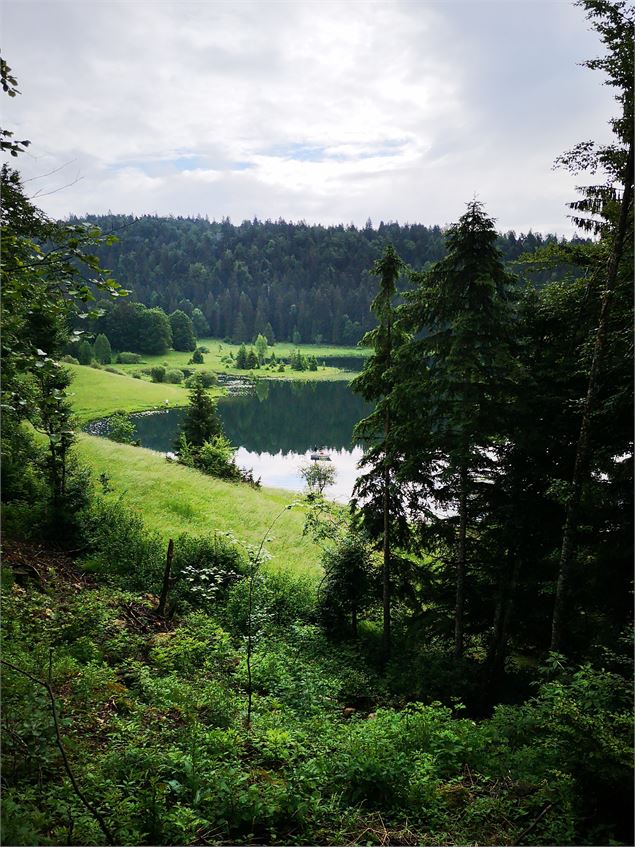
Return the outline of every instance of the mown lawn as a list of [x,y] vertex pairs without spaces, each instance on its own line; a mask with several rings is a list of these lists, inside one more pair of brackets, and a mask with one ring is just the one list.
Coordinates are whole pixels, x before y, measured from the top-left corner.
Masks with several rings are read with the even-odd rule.
[[92,468],[96,480],[102,472],[107,474],[114,491],[106,496],[114,499],[122,497],[127,506],[138,511],[147,526],[160,532],[166,539],[186,532],[197,535],[218,531],[232,531],[239,540],[258,545],[276,516],[283,513],[268,536],[265,547],[273,557],[269,566],[317,576],[321,571],[318,546],[302,536],[304,513],[301,504],[286,512],[284,507],[300,498],[291,492],[268,488],[254,489],[243,483],[229,483],[206,476],[194,470],[167,461],[162,454],[145,449],[116,443],[82,433],[76,447],[79,457]]

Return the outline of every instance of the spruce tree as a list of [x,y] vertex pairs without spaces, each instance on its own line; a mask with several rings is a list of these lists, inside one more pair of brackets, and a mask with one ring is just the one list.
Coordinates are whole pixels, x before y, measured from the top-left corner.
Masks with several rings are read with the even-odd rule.
[[247,351],[244,343],[240,345],[238,352],[236,356],[235,363],[236,368],[241,369],[247,369]]
[[437,526],[439,538],[447,538],[451,529],[456,584],[454,650],[457,659],[463,655],[465,601],[471,502],[478,482],[492,473],[496,465],[494,449],[508,411],[509,394],[517,373],[511,330],[510,289],[514,278],[505,271],[501,255],[496,246],[497,232],[478,201],[472,201],[459,221],[446,232],[447,256],[425,273],[414,276],[418,284],[403,311],[405,322],[416,338],[402,355],[399,393],[401,417],[400,433],[407,459],[402,470],[405,477],[417,485],[427,498],[433,497],[442,509],[427,513],[428,523]]
[[204,443],[222,434],[222,425],[216,409],[216,405],[205,389],[203,381],[198,376],[193,382],[189,395],[189,403],[185,417],[181,426],[181,431],[190,446],[195,448],[202,447]]
[[355,426],[354,436],[366,442],[367,449],[359,466],[368,470],[356,480],[353,504],[359,505],[367,530],[374,538],[381,538],[383,557],[383,639],[382,650],[384,664],[391,656],[391,563],[393,542],[401,536],[405,518],[395,478],[396,457],[394,446],[391,404],[391,395],[394,389],[393,366],[396,352],[405,339],[403,332],[395,322],[395,309],[393,302],[397,293],[396,283],[404,264],[390,244],[373,267],[373,273],[380,278],[380,290],[370,306],[378,321],[377,327],[366,334],[360,343],[373,349],[374,353],[367,361],[363,371],[352,381],[351,388],[366,400],[375,404],[373,412]]
[[172,335],[172,345],[174,350],[187,352],[196,350],[196,341],[192,321],[184,311],[176,310],[170,316],[170,324]]
[[112,357],[111,345],[107,337],[103,333],[98,335],[97,334],[93,349],[94,356],[97,362],[101,364],[110,364]]

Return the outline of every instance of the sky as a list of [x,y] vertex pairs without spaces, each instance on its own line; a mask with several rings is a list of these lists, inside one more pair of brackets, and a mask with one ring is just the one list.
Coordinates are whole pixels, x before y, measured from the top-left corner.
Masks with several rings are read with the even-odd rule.
[[111,211],[116,213],[228,217],[235,223],[254,218],[329,224],[390,221],[445,225],[458,219],[473,196],[481,200],[501,231],[574,233],[565,208],[581,178],[552,168],[555,157],[584,139],[608,140],[616,104],[600,73],[578,65],[603,51],[581,8],[563,0],[410,0],[290,2],[265,0],[1,0],[2,54],[17,78],[21,95],[2,102],[2,124],[33,143],[17,161],[28,193],[40,207],[55,218]]

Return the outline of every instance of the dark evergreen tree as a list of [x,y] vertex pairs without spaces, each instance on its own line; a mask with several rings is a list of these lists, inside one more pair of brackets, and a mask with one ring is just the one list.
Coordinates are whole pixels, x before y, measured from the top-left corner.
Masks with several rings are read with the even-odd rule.
[[196,346],[196,340],[192,320],[180,309],[173,312],[170,316],[170,324],[172,335],[172,345],[174,350],[179,351],[187,352],[195,350]]
[[247,351],[245,346],[243,342],[240,346],[238,351],[236,355],[235,364],[236,368],[241,369],[247,369]]
[[[424,274],[415,275],[418,286],[411,295],[403,316],[415,339],[404,353],[401,365],[403,384],[398,387],[395,399],[405,398],[400,433],[410,459],[402,469],[412,482],[419,484],[427,497],[433,496],[444,512],[456,510],[456,517],[426,515],[446,540],[451,526],[456,585],[454,652],[457,658],[463,655],[466,582],[468,563],[468,537],[475,486],[493,474],[496,466],[495,449],[506,420],[510,393],[518,374],[514,355],[509,292],[515,280],[505,271],[492,219],[487,217],[480,202],[472,201],[463,216],[446,234],[448,255]],[[415,416],[404,415],[405,407]]]
[[96,338],[93,348],[94,357],[99,364],[110,364],[112,356],[111,346],[107,337],[103,334],[99,334]]
[[196,307],[192,310],[192,315],[191,315],[194,332],[197,338],[201,338],[208,337],[210,333],[210,329],[208,321],[203,312],[200,308]]
[[93,360],[93,349],[88,341],[81,341],[78,346],[77,351],[77,359],[81,365],[90,365]]
[[368,469],[356,482],[354,490],[354,503],[359,504],[369,534],[381,538],[383,554],[383,660],[387,663],[391,652],[391,570],[392,546],[396,539],[402,539],[405,520],[401,496],[395,479],[396,459],[390,397],[394,389],[393,368],[395,356],[405,338],[400,328],[395,325],[395,301],[397,294],[397,281],[404,264],[391,245],[373,267],[373,273],[380,277],[380,289],[371,306],[378,323],[377,327],[366,334],[360,343],[373,349],[373,355],[368,359],[362,372],[351,382],[351,388],[366,400],[375,404],[374,411],[356,426],[354,436],[366,442],[367,449],[359,467]]
[[200,448],[207,442],[222,434],[222,425],[216,409],[216,404],[205,389],[203,381],[196,378],[189,393],[189,403],[184,420],[181,425],[181,432],[190,446],[194,448]]

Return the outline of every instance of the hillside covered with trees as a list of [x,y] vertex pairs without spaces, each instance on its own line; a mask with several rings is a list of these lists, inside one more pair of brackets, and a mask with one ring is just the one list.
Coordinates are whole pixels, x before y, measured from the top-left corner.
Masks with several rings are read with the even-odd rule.
[[[116,243],[95,248],[101,262],[138,302],[171,313],[180,309],[194,319],[199,335],[226,338],[238,343],[252,341],[260,333],[271,341],[287,340],[296,343],[356,344],[374,321],[369,308],[374,289],[370,269],[387,244],[392,244],[406,264],[419,270],[443,257],[445,249],[444,233],[439,226],[384,224],[359,229],[353,226],[328,227],[281,221],[247,221],[235,226],[228,220],[213,222],[204,219],[110,216],[87,216],[86,222],[116,236]],[[554,236],[508,233],[498,238],[497,245],[508,263],[547,244],[558,243]],[[540,283],[563,275],[560,268],[532,275],[532,282]]]

